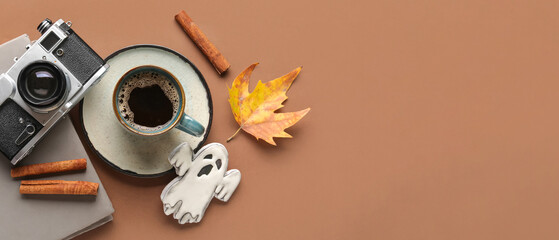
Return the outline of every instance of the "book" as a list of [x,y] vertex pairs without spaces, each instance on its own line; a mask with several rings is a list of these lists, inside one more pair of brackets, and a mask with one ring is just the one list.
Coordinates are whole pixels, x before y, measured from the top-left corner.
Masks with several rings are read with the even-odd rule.
[[94,196],[56,195],[23,195],[19,193],[20,179],[12,179],[10,175],[11,162],[0,154],[0,215],[0,239],[6,240],[17,239],[69,239],[87,231],[100,226],[112,220],[113,207],[111,202],[68,116],[55,125],[47,135],[37,144],[32,152],[17,165],[24,165],[82,158],[87,158],[87,169],[83,171],[64,173],[54,175],[33,177],[32,179],[48,180],[53,179],[79,181],[87,181],[99,183],[98,195]]

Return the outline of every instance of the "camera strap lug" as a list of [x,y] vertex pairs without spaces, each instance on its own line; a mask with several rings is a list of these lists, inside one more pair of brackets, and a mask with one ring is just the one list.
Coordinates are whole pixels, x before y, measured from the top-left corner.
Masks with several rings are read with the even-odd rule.
[[27,125],[15,141],[15,144],[19,146],[20,145],[25,142],[28,138],[34,134],[36,129],[35,128],[32,124],[28,123]]

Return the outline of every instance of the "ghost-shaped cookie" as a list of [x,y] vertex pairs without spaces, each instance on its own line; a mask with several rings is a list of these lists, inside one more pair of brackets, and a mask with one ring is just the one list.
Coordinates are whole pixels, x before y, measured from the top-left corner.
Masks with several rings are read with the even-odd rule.
[[240,170],[234,169],[227,171],[228,161],[228,153],[226,149],[222,144],[216,143],[212,143],[207,145],[202,148],[194,155],[189,143],[182,143],[173,150],[169,156],[169,161],[173,165],[178,176],[167,185],[162,192],[161,199],[163,203],[164,213],[167,215],[173,214],[174,219],[178,220],[180,224],[189,223],[197,223],[201,221],[209,204],[214,197],[222,201],[227,202],[238,186],[241,178]]

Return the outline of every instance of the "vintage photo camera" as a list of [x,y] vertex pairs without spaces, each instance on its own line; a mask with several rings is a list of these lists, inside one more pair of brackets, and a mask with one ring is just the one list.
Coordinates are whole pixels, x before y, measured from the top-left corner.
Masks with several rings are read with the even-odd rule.
[[108,66],[101,57],[92,50],[71,28],[71,22],[65,22],[61,19],[53,23],[48,19],[44,19],[36,29],[43,35],[37,40],[31,43],[25,34],[0,46],[0,150],[14,165],[24,158],[55,124],[73,107],[82,99],[87,91],[94,85],[107,70]]

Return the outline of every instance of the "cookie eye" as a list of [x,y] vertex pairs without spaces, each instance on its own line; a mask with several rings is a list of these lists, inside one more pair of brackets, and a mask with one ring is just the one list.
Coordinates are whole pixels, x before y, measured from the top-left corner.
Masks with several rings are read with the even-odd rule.
[[220,169],[222,164],[221,159],[218,159],[216,162],[216,166],[218,170]]
[[211,154],[207,154],[209,155],[204,156],[204,159],[212,159],[213,155]]
[[199,177],[201,177],[203,175],[208,175],[211,171],[213,167],[210,163],[209,165],[207,165],[202,168],[201,169],[197,175]]

